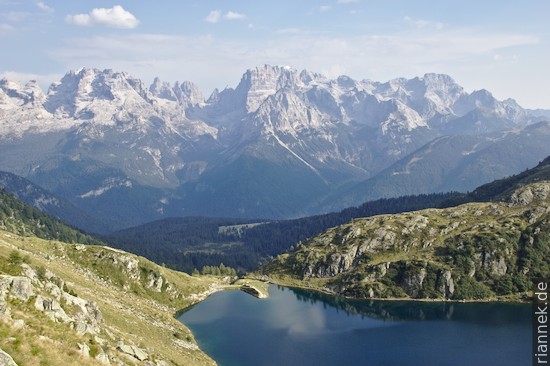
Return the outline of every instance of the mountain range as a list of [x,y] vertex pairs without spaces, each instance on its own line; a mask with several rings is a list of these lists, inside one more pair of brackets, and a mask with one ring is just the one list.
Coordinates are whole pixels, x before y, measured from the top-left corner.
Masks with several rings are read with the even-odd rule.
[[24,177],[95,217],[94,232],[106,232],[166,217],[195,215],[275,219],[295,217],[337,210],[376,198],[453,190],[466,191],[486,182],[522,171],[550,154],[550,122],[545,111],[526,110],[510,99],[499,101],[486,90],[467,92],[448,75],[429,74],[411,79],[398,78],[384,83],[367,80],[354,80],[346,76],[330,79],[317,73],[284,67],[263,65],[246,71],[236,87],[213,92],[207,99],[192,82],[170,84],[157,79],[148,88],[142,81],[122,72],[85,68],[69,72],[45,93],[32,81],[23,85],[4,79],[0,81],[0,169]]

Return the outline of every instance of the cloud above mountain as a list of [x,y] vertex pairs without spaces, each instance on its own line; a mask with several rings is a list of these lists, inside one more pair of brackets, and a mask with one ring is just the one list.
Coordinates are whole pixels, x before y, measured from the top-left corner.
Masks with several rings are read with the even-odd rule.
[[67,15],[65,19],[67,23],[79,26],[94,26],[99,25],[112,28],[129,29],[136,28],[139,24],[139,20],[131,13],[119,5],[116,5],[111,8],[95,8],[86,14]]
[[214,24],[219,22],[223,19],[228,20],[242,20],[247,18],[246,14],[243,14],[238,12],[232,11],[227,11],[224,15],[221,10],[213,10],[209,12],[210,13],[206,16],[205,21],[206,21]]

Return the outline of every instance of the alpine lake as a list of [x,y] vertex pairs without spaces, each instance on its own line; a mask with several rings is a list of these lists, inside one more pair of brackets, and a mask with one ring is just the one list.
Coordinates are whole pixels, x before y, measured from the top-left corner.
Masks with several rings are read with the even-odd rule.
[[181,314],[178,319],[191,329],[200,347],[221,366],[403,366],[464,366],[519,366],[531,364],[531,305],[506,303],[470,303],[372,300],[368,301],[348,300],[305,290],[270,285],[268,299],[259,299],[240,291],[228,291],[218,292]]

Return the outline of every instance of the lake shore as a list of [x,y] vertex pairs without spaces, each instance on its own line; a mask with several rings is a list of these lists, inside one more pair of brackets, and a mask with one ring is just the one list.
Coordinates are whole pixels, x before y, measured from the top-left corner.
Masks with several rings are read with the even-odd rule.
[[279,286],[314,291],[327,295],[351,300],[372,301],[399,301],[424,302],[433,303],[437,302],[460,303],[489,303],[493,302],[504,303],[521,303],[523,304],[532,302],[532,293],[527,292],[504,296],[499,296],[483,299],[468,299],[464,300],[437,298],[423,298],[401,297],[371,298],[360,298],[344,296],[329,290],[325,287],[316,286],[310,283],[305,284],[301,281],[294,279],[288,280],[271,277],[267,278],[263,276],[251,276],[249,280],[254,280]]

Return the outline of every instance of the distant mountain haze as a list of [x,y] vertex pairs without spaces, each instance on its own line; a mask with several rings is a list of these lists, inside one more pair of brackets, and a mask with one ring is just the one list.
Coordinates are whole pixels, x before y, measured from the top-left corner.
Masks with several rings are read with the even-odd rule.
[[486,90],[467,92],[448,75],[429,74],[411,79],[398,78],[384,83],[367,80],[354,80],[346,76],[330,79],[318,73],[286,67],[264,65],[246,71],[236,87],[213,92],[208,98],[190,81],[172,84],[156,79],[150,87],[125,72],[86,68],[70,71],[45,93],[32,81],[23,85],[4,79],[0,81],[0,169],[27,178],[75,206],[108,222],[107,227],[119,229],[166,217],[196,215],[229,217],[281,219],[321,213],[358,205],[369,199],[453,190],[466,191],[486,182],[522,171],[550,155],[550,125],[547,112],[522,109],[514,100],[497,100]]

